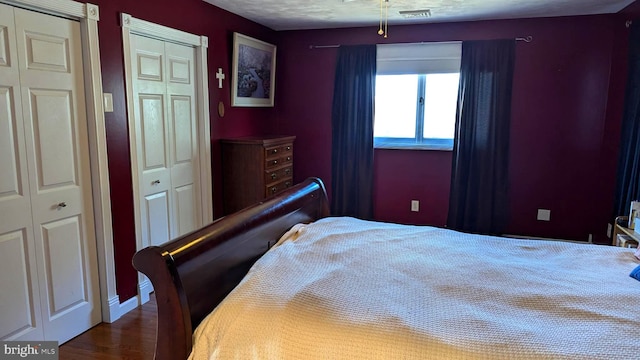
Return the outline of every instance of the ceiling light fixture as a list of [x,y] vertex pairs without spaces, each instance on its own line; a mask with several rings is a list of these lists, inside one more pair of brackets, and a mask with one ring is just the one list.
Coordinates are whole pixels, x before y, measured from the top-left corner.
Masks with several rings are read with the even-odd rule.
[[[380,0],[380,22],[379,26],[378,35],[383,36],[386,38],[388,37],[388,16],[389,4],[389,0]],[[383,26],[383,18],[384,20],[384,29]]]

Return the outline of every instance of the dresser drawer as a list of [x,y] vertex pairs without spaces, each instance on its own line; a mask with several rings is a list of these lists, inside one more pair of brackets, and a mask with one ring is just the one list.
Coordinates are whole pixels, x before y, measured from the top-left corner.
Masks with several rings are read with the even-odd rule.
[[268,159],[265,162],[265,169],[268,169],[289,164],[291,164],[293,160],[293,155],[291,152],[290,154],[285,156],[276,158]]
[[288,144],[281,145],[265,148],[265,157],[266,159],[270,159],[279,158],[285,156],[291,156],[291,155],[293,151],[293,144],[290,143]]
[[269,171],[265,172],[265,184],[269,184],[271,183],[278,182],[287,178],[291,178],[292,174],[292,168],[290,165],[289,167],[277,169],[272,171]]
[[265,197],[268,197],[277,194],[282,191],[292,186],[292,181],[293,180],[289,179],[273,185],[267,186],[266,185],[265,192]]

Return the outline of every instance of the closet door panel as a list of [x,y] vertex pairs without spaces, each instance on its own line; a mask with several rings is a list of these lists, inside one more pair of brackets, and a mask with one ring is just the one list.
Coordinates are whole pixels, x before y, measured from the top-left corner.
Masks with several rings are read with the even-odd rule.
[[81,220],[77,215],[69,218],[58,220],[42,225],[41,231],[44,242],[44,247],[48,288],[48,297],[50,313],[52,318],[60,316],[89,301],[89,297],[86,290],[87,276],[83,262],[82,251],[84,247],[81,234]]
[[65,342],[100,322],[101,316],[98,281],[97,256],[91,184],[80,26],[79,22],[15,8],[16,45],[20,76],[25,145],[27,157],[35,250],[45,339]]
[[37,284],[37,271],[33,262],[32,249],[29,244],[30,231],[26,227],[0,235],[0,274],[4,274],[0,278],[0,305],[0,339],[4,341],[15,340],[35,340],[42,339],[44,335],[40,319],[40,311],[37,288],[34,284]]
[[28,186],[24,186],[26,179],[25,173],[26,167],[26,162],[24,156],[23,130],[21,120],[16,117],[16,103],[15,90],[19,87],[5,84],[0,86],[0,170],[0,202],[20,199],[24,202],[28,202],[28,198],[24,201],[25,190],[28,190]]
[[76,187],[80,186],[77,172],[79,160],[76,155],[74,129],[76,125],[73,112],[72,94],[66,90],[46,90],[32,89],[29,93],[31,109],[31,116],[35,162],[34,167],[37,172],[37,193],[42,194],[66,187]]
[[169,127],[167,117],[165,56],[164,51],[164,42],[158,40],[132,34],[131,41],[131,58],[133,81],[136,145],[135,149],[137,164],[138,187],[140,191],[140,218],[142,242],[143,247],[163,244],[171,239],[170,230],[172,226],[170,210],[172,200],[170,196],[171,181],[169,139]]
[[198,181],[200,177],[199,168],[199,151],[197,137],[197,127],[198,123],[195,96],[195,50],[191,47],[170,43],[165,43],[165,49],[167,61],[167,72],[169,76],[167,82],[167,95],[170,100],[169,122],[170,122],[171,184],[173,201],[171,212],[174,218],[174,226],[171,236],[176,237],[192,231],[203,225],[200,221],[201,217],[200,211],[201,207],[199,192],[200,186]]
[[13,8],[0,3],[0,170],[0,255],[0,318],[0,340],[37,340],[45,337],[41,317],[41,312],[32,218],[27,159],[25,144],[20,81],[17,53],[15,28]]
[[167,191],[149,195],[145,197],[145,209],[148,215],[148,221],[146,230],[149,235],[149,242],[148,246],[161,245],[171,240],[170,236],[169,215],[169,202]]

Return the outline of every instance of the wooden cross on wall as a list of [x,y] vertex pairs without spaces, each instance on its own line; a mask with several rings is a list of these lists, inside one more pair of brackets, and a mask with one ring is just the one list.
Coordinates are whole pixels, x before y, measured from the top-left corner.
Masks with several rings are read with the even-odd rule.
[[218,80],[218,87],[221,88],[223,87],[223,81],[225,78],[225,76],[223,72],[222,73],[222,68],[218,68],[218,72],[216,73],[216,77]]

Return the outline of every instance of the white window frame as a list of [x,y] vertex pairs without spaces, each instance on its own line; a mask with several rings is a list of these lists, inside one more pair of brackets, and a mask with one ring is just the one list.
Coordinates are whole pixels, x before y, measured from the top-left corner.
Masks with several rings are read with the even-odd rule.
[[460,69],[462,50],[462,42],[437,42],[431,43],[383,44],[377,46],[377,75],[403,75],[410,74],[419,76],[418,85],[418,93],[416,101],[416,135],[412,138],[396,138],[374,137],[374,148],[391,149],[432,150],[440,150],[451,151],[453,147],[453,139],[432,139],[423,137],[424,129],[424,95],[426,87],[426,74],[459,73]]

